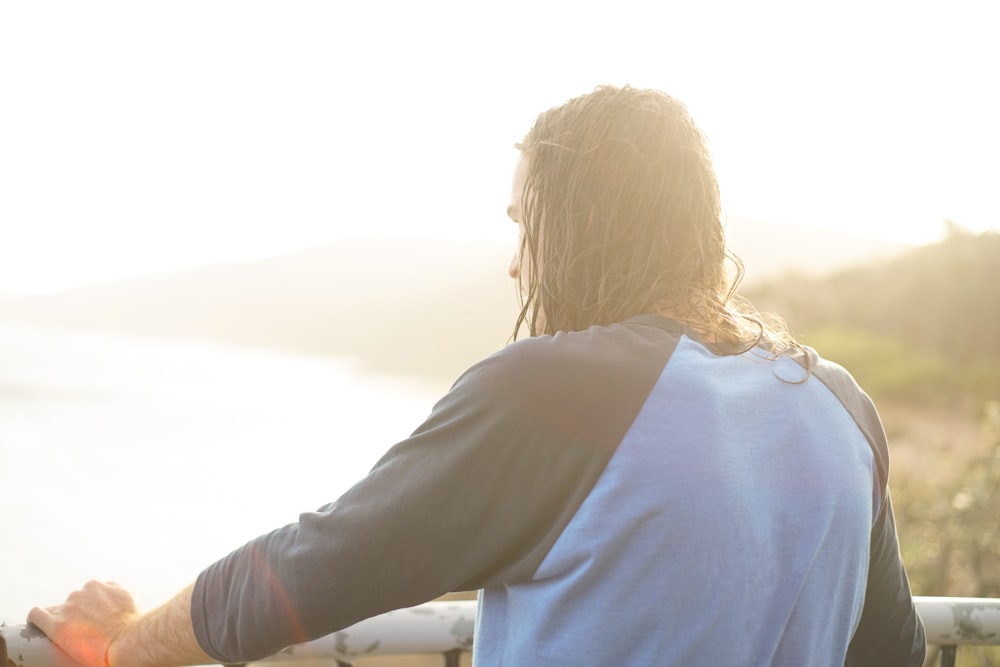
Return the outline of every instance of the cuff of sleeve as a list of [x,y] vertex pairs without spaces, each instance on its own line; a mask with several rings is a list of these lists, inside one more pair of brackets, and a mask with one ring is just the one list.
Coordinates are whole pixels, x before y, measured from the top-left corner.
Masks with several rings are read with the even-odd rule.
[[208,655],[222,664],[230,664],[242,662],[239,660],[233,660],[226,656],[221,655],[215,648],[211,639],[211,629],[206,606],[207,570],[199,574],[192,591],[191,602],[191,619],[195,637],[202,650]]

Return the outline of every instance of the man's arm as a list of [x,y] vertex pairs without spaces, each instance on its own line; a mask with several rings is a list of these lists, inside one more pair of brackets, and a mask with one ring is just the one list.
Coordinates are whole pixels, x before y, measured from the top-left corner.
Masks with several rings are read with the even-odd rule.
[[926,651],[924,627],[914,605],[906,572],[900,554],[890,497],[886,495],[872,531],[868,581],[863,612],[857,629],[850,645],[845,663],[846,667],[860,667],[893,665],[918,667],[923,664]]
[[30,619],[88,667],[104,667],[104,653],[110,647],[111,667],[136,667],[248,662],[272,655],[286,646],[319,637],[385,611],[416,605],[453,590],[470,590],[530,576],[596,482],[660,374],[679,338],[679,325],[639,324],[521,341],[467,370],[414,434],[391,449],[364,479],[333,503],[243,545],[204,570],[194,584],[158,610],[140,617],[125,590],[104,584],[90,584],[62,607],[34,611]]
[[81,590],[71,593],[63,604],[42,608],[33,608],[28,615],[28,621],[35,624],[58,646],[84,667],[154,667],[211,664],[217,662],[201,649],[195,637],[191,621],[190,607],[193,584],[187,587],[165,604],[145,614],[139,613],[129,592],[116,584],[90,581]]

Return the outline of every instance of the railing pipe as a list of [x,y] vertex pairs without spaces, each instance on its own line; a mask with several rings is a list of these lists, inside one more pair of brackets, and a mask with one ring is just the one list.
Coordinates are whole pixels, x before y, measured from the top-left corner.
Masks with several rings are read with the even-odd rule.
[[[442,601],[394,611],[365,620],[350,627],[313,641],[288,647],[264,661],[324,660],[348,665],[358,658],[377,655],[438,654],[446,655],[451,665],[460,652],[471,650],[476,612],[476,601]],[[1000,598],[915,597],[916,607],[924,623],[928,644],[942,646],[942,665],[954,660],[954,647],[962,645],[1000,645]],[[58,651],[33,625],[2,625],[0,629],[0,667],[70,667],[64,655],[56,658]]]
[[919,597],[915,598],[916,607],[924,624],[928,644],[944,646],[977,644],[1000,645],[1000,599],[993,598],[941,597]]
[[[345,629],[306,643],[291,646],[260,662],[318,659],[349,664],[357,658],[376,655],[443,654],[450,665],[460,652],[471,650],[476,613],[476,601],[431,602],[431,603],[393,611],[365,620]],[[33,625],[3,625],[0,629],[0,654],[6,653],[0,667],[72,667],[72,663],[57,648]]]
[[345,629],[303,644],[293,645],[264,661],[282,661],[303,657],[334,657],[347,663],[359,657],[378,655],[397,655],[421,653],[448,653],[452,651],[471,650],[476,613],[476,601],[430,602],[414,607],[393,611],[367,619]]

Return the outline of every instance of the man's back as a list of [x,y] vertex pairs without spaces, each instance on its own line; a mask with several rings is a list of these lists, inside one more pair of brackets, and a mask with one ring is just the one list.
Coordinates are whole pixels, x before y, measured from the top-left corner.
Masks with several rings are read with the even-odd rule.
[[477,661],[486,664],[579,664],[583,660],[627,664],[841,665],[861,613],[867,576],[870,528],[881,498],[872,448],[853,419],[829,388],[788,357],[768,362],[760,350],[738,356],[719,356],[683,335],[633,423],[591,491],[530,579],[487,588],[483,596]]

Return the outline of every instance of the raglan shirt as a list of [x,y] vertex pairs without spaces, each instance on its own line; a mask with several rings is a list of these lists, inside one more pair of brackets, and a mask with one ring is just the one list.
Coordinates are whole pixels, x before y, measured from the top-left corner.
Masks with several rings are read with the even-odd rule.
[[466,371],[413,435],[391,448],[366,477],[335,501],[232,552],[199,575],[192,595],[192,622],[202,650],[225,664],[251,661],[387,611],[422,603],[450,591],[481,590],[473,660],[477,665],[572,664],[922,665],[925,650],[923,630],[903,570],[887,488],[888,450],[875,408],[845,370],[811,353],[809,373],[802,358],[774,357],[759,349],[739,355],[716,355],[676,322],[657,315],[644,315],[621,324],[531,338],[510,345]]

